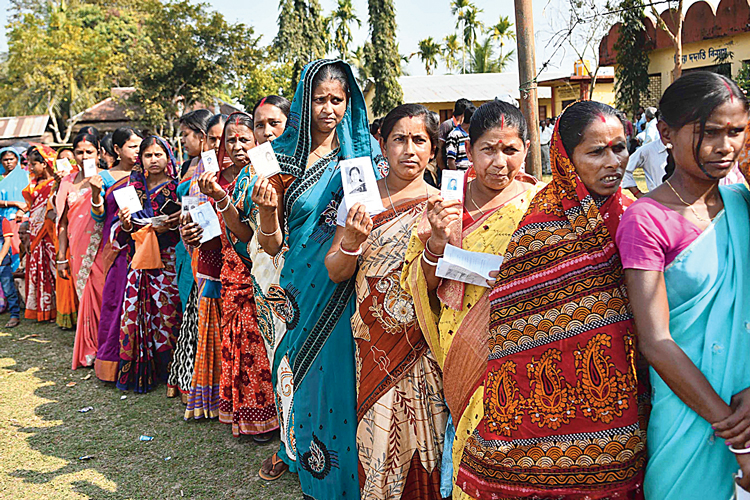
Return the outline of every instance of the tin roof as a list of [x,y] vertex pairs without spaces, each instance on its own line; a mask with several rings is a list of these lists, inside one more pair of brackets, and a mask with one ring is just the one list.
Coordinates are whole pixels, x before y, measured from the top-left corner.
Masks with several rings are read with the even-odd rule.
[[0,117],[0,139],[17,139],[35,137],[39,137],[45,132],[49,119],[49,115],[32,115],[30,116]]

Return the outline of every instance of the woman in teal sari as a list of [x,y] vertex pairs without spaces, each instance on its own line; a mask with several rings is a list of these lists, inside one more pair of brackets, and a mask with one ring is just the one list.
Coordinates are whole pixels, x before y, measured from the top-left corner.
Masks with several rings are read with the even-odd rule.
[[740,468],[744,476],[740,483],[747,490],[750,486],[750,372],[747,367],[750,350],[750,309],[748,305],[750,278],[750,193],[744,185],[719,187],[719,181],[732,170],[744,144],[748,122],[748,101],[734,82],[715,73],[697,72],[682,76],[666,90],[659,104],[662,115],[657,128],[670,151],[666,182],[629,207],[624,214],[616,235],[638,334],[639,348],[651,367],[652,405],[647,437],[649,458],[643,487],[648,500],[730,499],[734,491],[733,474]]
[[267,339],[275,347],[272,357],[272,375],[282,428],[282,446],[278,454],[264,463],[261,475],[278,475],[279,458],[299,474],[305,499],[359,498],[356,437],[357,429],[354,343],[349,320],[354,312],[353,280],[335,284],[329,278],[323,261],[335,234],[337,209],[343,195],[340,167],[341,160],[367,157],[379,178],[385,170],[385,160],[369,134],[365,101],[349,66],[338,61],[318,60],[306,66],[295,94],[285,132],[272,143],[282,173],[269,179],[253,177],[247,168],[238,177],[234,200],[246,219],[258,217],[258,242],[269,255],[284,259],[277,296],[267,298],[268,310],[258,309],[258,322],[262,323],[275,313],[285,317],[286,330],[282,338]]

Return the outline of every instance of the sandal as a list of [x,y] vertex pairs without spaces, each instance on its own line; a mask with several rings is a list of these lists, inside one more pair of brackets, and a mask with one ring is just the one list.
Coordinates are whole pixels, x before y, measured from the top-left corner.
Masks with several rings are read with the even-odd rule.
[[14,328],[20,325],[20,321],[19,318],[10,318],[10,320],[6,323],[5,327],[8,328]]
[[264,480],[269,481],[275,481],[285,474],[288,470],[288,466],[280,459],[276,453],[274,455],[264,460],[259,471],[259,477]]
[[267,443],[272,440],[273,436],[273,431],[269,432],[252,435],[252,438],[255,442],[259,444],[263,444]]

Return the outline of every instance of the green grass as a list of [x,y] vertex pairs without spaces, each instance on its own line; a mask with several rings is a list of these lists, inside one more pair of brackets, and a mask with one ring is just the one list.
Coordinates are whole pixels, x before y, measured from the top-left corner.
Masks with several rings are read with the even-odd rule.
[[[183,421],[184,406],[176,399],[166,399],[164,386],[146,395],[127,393],[127,399],[121,400],[122,392],[98,380],[91,369],[70,370],[74,333],[60,331],[56,326],[23,321],[22,325],[12,330],[0,329],[0,498],[7,499],[206,499],[299,499],[301,493],[296,475],[288,474],[274,483],[267,483],[256,476],[260,463],[277,449],[279,440],[260,446],[247,437],[233,438],[230,427],[215,421]],[[140,434],[155,436],[152,442],[139,442]],[[80,414],[78,410],[87,406],[95,407],[91,412]],[[94,455],[89,461],[77,460],[83,455]],[[8,315],[2,315],[0,324],[5,324]],[[65,387],[72,381],[76,386]]]

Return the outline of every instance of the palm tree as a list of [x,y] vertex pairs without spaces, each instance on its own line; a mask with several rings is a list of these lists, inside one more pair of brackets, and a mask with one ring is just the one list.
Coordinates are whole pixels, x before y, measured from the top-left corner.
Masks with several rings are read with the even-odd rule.
[[464,47],[474,48],[477,41],[477,32],[482,30],[483,23],[478,19],[478,15],[484,10],[478,9],[475,5],[471,5],[465,9],[459,19],[463,24],[463,34],[462,38]]
[[371,74],[368,61],[368,54],[371,50],[370,42],[366,42],[365,44],[357,47],[350,55],[351,64],[357,69],[357,78],[361,86],[364,86],[365,82],[370,78]]
[[339,53],[339,57],[343,60],[348,60],[349,56],[349,46],[353,39],[351,24],[356,23],[358,27],[361,27],[361,20],[356,16],[354,8],[351,0],[338,0],[338,4],[336,10],[332,12],[328,19],[330,27],[334,29],[334,36],[333,45]]
[[470,62],[469,69],[470,73],[496,73],[501,71],[497,60],[493,59],[494,53],[492,43],[492,39],[489,37],[480,43],[475,41],[475,44]]
[[461,47],[457,34],[446,35],[443,41],[443,46],[442,57],[449,72],[458,67],[457,55]]
[[434,69],[438,64],[437,57],[440,52],[441,46],[431,37],[418,41],[418,51],[410,55],[410,58],[416,55],[418,56],[424,64],[427,75],[431,75]]
[[[507,60],[507,58],[504,54],[504,44],[505,40],[515,40],[515,33],[512,29],[513,25],[508,16],[500,16],[497,24],[489,27],[487,33],[494,42],[499,41],[500,47],[499,61]],[[508,55],[512,54],[513,50]]]
[[[462,30],[462,24],[464,15],[466,10],[474,5],[468,0],[451,0],[451,11],[452,15],[457,16],[456,29],[458,30]],[[462,72],[465,73],[466,71],[466,46],[462,43]]]

